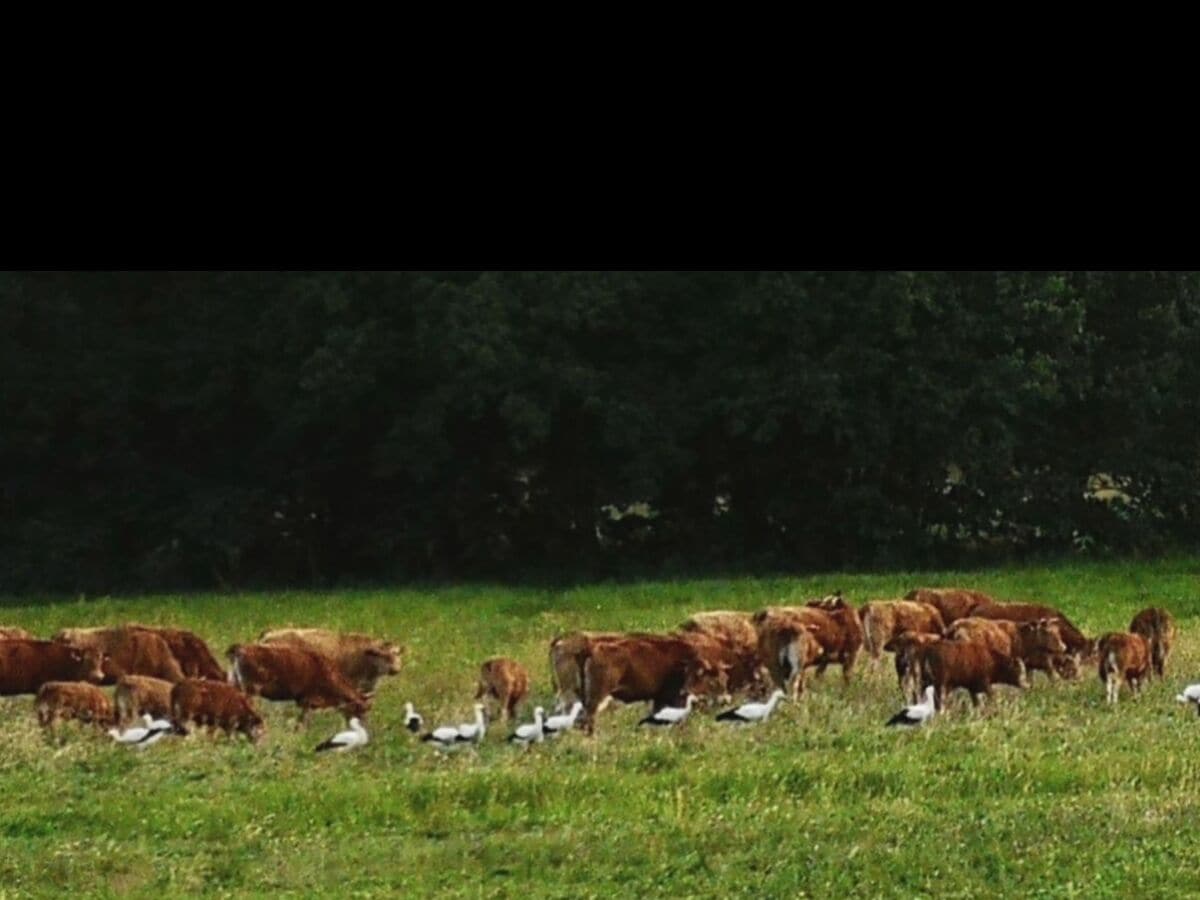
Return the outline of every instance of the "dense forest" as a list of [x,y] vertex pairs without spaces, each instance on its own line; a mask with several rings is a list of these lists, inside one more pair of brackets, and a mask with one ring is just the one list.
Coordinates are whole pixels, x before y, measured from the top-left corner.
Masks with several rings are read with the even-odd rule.
[[1188,273],[656,273],[238,273],[0,273],[0,589],[70,591],[351,582],[420,578],[592,577],[630,572],[907,566],[1001,560],[1041,553],[1139,553],[1195,545],[1200,534],[1200,276]]

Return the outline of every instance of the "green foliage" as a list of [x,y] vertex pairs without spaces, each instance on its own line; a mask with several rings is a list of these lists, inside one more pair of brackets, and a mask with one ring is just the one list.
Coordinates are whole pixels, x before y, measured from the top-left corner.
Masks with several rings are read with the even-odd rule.
[[[1200,538],[1200,278],[1188,273],[455,273],[137,273],[0,275],[0,470],[0,587],[67,590],[328,583],[398,578],[594,574],[665,569],[955,564],[1043,554],[1159,551]],[[1119,492],[1098,500],[1086,488],[1096,475]]]
[[[311,748],[341,727],[339,715],[323,711],[301,730],[294,704],[264,704],[269,732],[260,747],[221,738],[168,739],[142,754],[70,724],[51,740],[39,734],[28,697],[0,699],[0,895],[329,895],[589,897],[616,896],[1186,896],[1200,889],[1192,856],[1200,804],[1195,712],[1172,698],[1200,667],[1198,559],[1130,565],[1106,563],[959,572],[830,573],[814,577],[632,582],[559,590],[468,585],[445,589],[112,597],[73,601],[0,600],[0,620],[46,636],[61,627],[135,620],[193,628],[217,650],[287,622],[387,634],[410,647],[402,674],[380,681],[368,746],[340,758],[316,757]],[[835,669],[762,727],[737,731],[698,714],[678,732],[649,734],[635,727],[641,704],[602,713],[594,741],[575,734],[525,753],[506,744],[504,724],[494,723],[480,751],[442,758],[403,730],[404,701],[412,700],[431,726],[469,717],[479,661],[498,653],[518,659],[531,673],[531,695],[520,716],[528,722],[532,704],[551,702],[545,647],[562,628],[668,629],[699,609],[751,609],[840,587],[854,603],[898,595],[919,584],[968,584],[1003,598],[1061,606],[1089,636],[1126,626],[1135,611],[1153,602],[1174,611],[1181,631],[1167,679],[1109,710],[1093,670],[1076,682],[1049,685],[1040,674],[1025,695],[1000,687],[994,708],[977,715],[964,698],[929,729],[898,734],[881,726],[901,702],[890,663],[864,668],[847,689]]]

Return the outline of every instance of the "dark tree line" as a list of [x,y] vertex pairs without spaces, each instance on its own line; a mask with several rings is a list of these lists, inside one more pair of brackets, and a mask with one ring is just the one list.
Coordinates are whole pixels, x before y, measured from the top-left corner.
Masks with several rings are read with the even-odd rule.
[[384,274],[133,273],[0,274],[0,590],[88,590],[551,573],[581,575],[705,567],[822,568],[967,562],[1047,552],[1140,552],[1195,545],[1200,534],[1200,275],[1175,273],[462,273]]

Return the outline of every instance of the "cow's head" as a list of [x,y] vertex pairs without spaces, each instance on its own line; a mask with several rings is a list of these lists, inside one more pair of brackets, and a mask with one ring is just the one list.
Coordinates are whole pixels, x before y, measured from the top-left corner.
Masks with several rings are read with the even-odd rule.
[[395,644],[388,643],[380,646],[367,648],[363,654],[368,661],[373,672],[379,675],[391,675],[398,674],[401,669],[403,648]]
[[728,690],[728,674],[730,667],[727,663],[701,660],[693,666],[684,689],[686,693],[694,694],[699,697],[718,696],[726,694]]
[[266,734],[266,726],[262,716],[252,710],[244,716],[240,725],[240,729],[248,738],[253,744],[258,744]]
[[1043,618],[1038,620],[1024,623],[1018,626],[1023,642],[1034,649],[1053,654],[1062,654],[1067,652],[1067,647],[1062,638],[1058,621]]
[[347,718],[356,717],[364,719],[373,705],[373,697],[371,697],[360,694],[342,704],[339,708]]
[[1080,653],[1063,653],[1054,656],[1051,661],[1056,672],[1062,677],[1066,679],[1073,679],[1078,678],[1082,669],[1082,658]]
[[70,646],[69,651],[70,657],[81,680],[98,684],[105,680],[105,664],[108,660],[108,656],[98,649],[93,647],[86,647]]

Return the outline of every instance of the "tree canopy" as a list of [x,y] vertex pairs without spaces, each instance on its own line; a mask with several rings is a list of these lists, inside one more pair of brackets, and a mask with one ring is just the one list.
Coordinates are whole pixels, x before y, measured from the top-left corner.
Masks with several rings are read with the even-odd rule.
[[965,272],[239,273],[49,273],[0,275],[0,589],[83,590],[563,573],[606,574],[664,566],[798,569],[954,563],[1048,552],[1155,551],[1200,537],[1200,276],[1190,273]]

